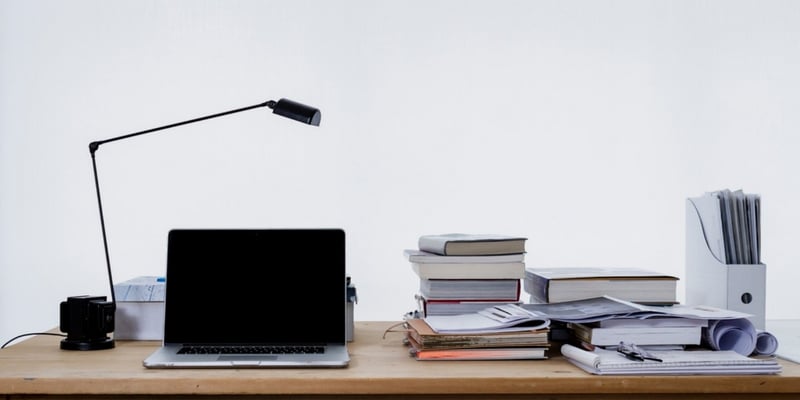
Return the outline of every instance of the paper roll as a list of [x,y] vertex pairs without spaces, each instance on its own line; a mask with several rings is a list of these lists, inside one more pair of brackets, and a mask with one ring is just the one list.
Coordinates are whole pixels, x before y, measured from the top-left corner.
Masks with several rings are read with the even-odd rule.
[[772,334],[768,332],[764,331],[758,331],[757,336],[756,345],[753,355],[766,355],[770,356],[775,354],[777,350],[778,346],[778,341],[776,337]]
[[755,351],[757,342],[757,332],[752,322],[745,318],[737,318],[739,319],[716,320],[710,321],[708,328],[705,329],[704,335],[704,339],[709,346],[715,350],[732,350],[744,356],[749,356]]

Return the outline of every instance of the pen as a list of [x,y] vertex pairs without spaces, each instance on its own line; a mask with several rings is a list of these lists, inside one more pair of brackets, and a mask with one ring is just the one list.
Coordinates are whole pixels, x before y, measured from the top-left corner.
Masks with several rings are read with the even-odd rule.
[[618,353],[622,355],[629,360],[643,362],[644,358],[640,355],[632,352],[628,352],[621,350],[623,349],[617,349]]
[[663,360],[662,359],[646,355],[642,355],[640,356],[643,360],[649,360],[659,362],[663,362]]
[[624,356],[629,360],[643,362],[647,360],[659,362],[663,362],[663,360],[659,358],[653,357],[643,350],[638,348],[635,344],[626,345],[625,343],[621,342],[619,347],[617,348],[617,352]]

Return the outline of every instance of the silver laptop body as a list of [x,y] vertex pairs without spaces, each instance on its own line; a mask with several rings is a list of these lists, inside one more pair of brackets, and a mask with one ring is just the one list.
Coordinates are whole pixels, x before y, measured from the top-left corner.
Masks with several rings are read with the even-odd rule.
[[168,241],[164,336],[163,346],[143,361],[146,368],[284,368],[347,367],[350,358],[346,344],[346,301],[345,234],[341,229],[181,229],[170,231]]

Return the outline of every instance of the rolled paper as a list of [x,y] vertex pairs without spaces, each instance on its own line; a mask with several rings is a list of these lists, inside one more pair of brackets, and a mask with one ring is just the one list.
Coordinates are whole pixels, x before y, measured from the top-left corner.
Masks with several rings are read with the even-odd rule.
[[749,356],[755,351],[757,342],[757,332],[754,326],[750,320],[745,318],[739,318],[735,319],[717,320],[710,321],[709,325],[704,332],[704,340],[713,350],[732,350],[744,356]]
[[775,354],[778,348],[778,341],[776,337],[772,334],[766,331],[758,331],[757,336],[756,345],[753,355],[765,355],[770,356]]

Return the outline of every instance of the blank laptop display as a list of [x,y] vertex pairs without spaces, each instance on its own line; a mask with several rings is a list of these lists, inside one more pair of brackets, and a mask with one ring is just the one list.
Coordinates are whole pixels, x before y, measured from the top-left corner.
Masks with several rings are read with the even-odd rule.
[[346,303],[345,232],[340,229],[178,229],[169,232],[167,256],[164,337],[163,346],[143,361],[147,368],[344,367],[350,362],[346,344]]

